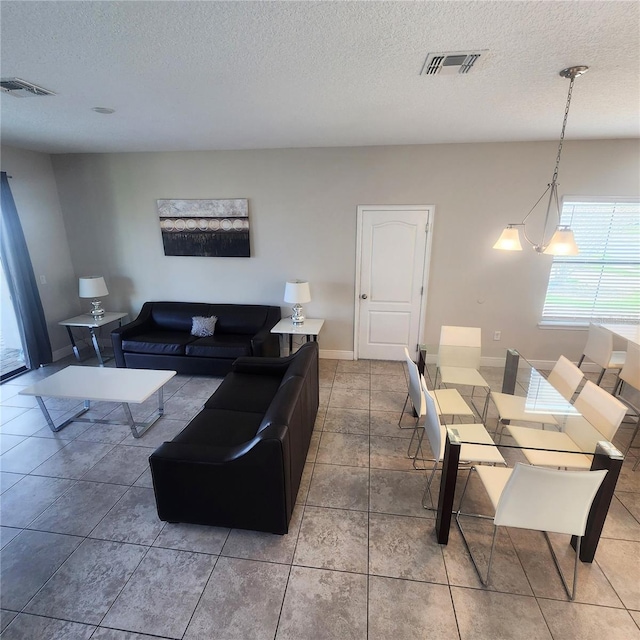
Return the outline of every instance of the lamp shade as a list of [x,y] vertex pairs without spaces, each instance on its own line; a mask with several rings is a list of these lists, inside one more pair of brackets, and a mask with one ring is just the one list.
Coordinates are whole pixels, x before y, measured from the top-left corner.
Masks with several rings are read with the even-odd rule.
[[502,232],[498,240],[493,246],[494,249],[513,251],[522,251],[522,246],[520,241],[519,230],[511,226],[507,226]]
[[310,302],[311,299],[309,283],[305,281],[299,281],[288,281],[285,288],[284,301],[289,303],[300,304]]
[[549,255],[579,255],[579,250],[575,240],[574,235],[571,229],[564,227],[558,227],[555,232],[546,248],[544,249],[543,253]]
[[107,296],[109,293],[104,278],[101,276],[87,276],[79,278],[79,297],[92,299]]

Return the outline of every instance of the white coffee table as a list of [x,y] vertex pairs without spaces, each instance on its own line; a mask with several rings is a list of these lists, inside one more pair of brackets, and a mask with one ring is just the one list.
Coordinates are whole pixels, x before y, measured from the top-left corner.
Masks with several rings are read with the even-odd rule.
[[[70,366],[22,390],[19,394],[35,396],[51,430],[57,432],[73,421],[112,424],[129,424],[133,437],[138,438],[164,414],[163,385],[176,375],[176,371],[116,368]],[[43,401],[42,397],[73,399],[84,401],[83,409],[59,425],[55,425]],[[90,401],[99,401],[121,403],[127,419],[125,423],[114,420],[78,418],[90,409]],[[156,414],[147,422],[138,422],[134,420],[129,405],[142,403],[150,397],[155,391],[158,395],[158,409]]]
[[307,318],[302,325],[294,325],[290,316],[280,320],[269,332],[289,336],[289,353],[292,353],[293,341],[293,335],[305,335],[308,343],[312,339],[317,342],[317,337],[324,323],[324,319],[311,319]]

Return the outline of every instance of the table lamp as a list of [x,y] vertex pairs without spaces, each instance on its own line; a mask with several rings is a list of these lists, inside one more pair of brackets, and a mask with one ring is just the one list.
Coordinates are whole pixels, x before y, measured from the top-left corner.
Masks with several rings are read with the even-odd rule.
[[304,324],[305,318],[302,311],[302,303],[306,303],[311,300],[309,282],[296,280],[286,282],[284,301],[295,305],[293,307],[292,322],[294,326],[299,326]]
[[101,302],[98,298],[106,296],[109,294],[104,278],[101,276],[87,276],[79,278],[79,297],[92,299],[92,308],[89,312],[95,319],[104,316],[105,312],[101,306]]

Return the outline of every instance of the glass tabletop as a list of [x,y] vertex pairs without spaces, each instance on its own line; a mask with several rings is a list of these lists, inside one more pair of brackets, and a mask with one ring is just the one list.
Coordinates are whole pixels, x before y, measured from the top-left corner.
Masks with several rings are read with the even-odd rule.
[[[510,349],[507,356],[507,363],[503,380],[502,393],[524,397],[524,411],[539,414],[548,414],[563,422],[567,416],[576,416],[580,415],[571,402],[564,398],[560,393],[547,379],[543,374],[539,371],[517,351]],[[515,371],[509,371],[509,364],[510,358],[515,359],[516,363]]]
[[[591,456],[597,453],[602,453],[614,459],[623,459],[623,455],[611,442],[604,440],[603,436],[592,426],[589,430],[590,425],[583,425],[587,433],[584,439],[574,440],[570,438],[564,438],[565,433],[558,431],[543,431],[544,436],[551,436],[532,440],[531,443],[525,444],[515,442],[511,439],[497,443],[478,440],[465,434],[464,424],[453,424],[445,426],[448,438],[452,443],[460,445],[470,445],[487,447],[496,446],[502,449],[508,449],[530,452],[537,452],[565,454],[580,456]],[[522,427],[532,432],[540,430]],[[566,458],[569,462],[571,457]]]

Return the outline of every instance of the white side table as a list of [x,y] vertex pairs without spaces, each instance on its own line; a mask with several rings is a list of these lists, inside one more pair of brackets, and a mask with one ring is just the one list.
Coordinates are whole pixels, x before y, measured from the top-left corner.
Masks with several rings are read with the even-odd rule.
[[113,322],[118,321],[121,327],[122,319],[128,316],[127,312],[106,312],[102,317],[96,318],[88,313],[84,314],[59,322],[59,324],[66,327],[75,357],[80,362],[80,357],[78,348],[75,342],[71,327],[78,327],[88,328],[90,332],[93,345],[100,366],[104,365],[104,359],[102,356],[95,331],[96,329]]
[[271,333],[275,333],[289,336],[289,353],[292,353],[294,335],[305,335],[308,343],[310,340],[317,341],[317,337],[324,323],[324,319],[311,319],[307,318],[302,325],[293,325],[291,317],[281,319],[271,330]]

